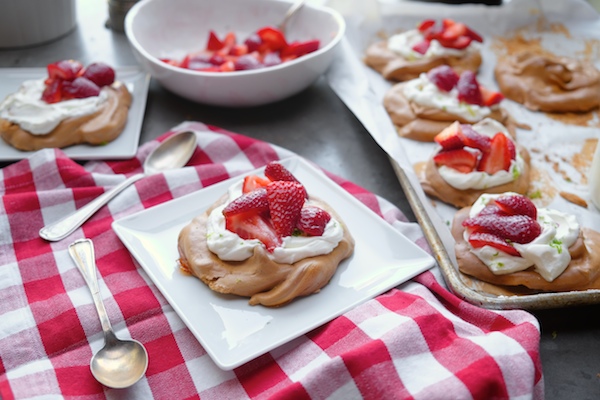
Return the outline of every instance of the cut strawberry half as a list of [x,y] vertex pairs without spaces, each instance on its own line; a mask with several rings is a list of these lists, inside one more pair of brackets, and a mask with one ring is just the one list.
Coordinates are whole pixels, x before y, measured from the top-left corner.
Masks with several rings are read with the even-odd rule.
[[[457,39],[462,36],[466,35],[467,31],[467,26],[463,23],[452,22],[454,23],[448,25],[444,30],[444,31],[441,35],[441,39],[448,41],[453,41]],[[448,20],[444,20],[445,23]]]
[[469,37],[473,40],[481,43],[483,40],[482,36],[467,26],[467,30],[465,34],[465,35]]
[[412,46],[412,50],[420,54],[426,54],[430,46],[430,40],[425,39],[421,41]]
[[270,51],[278,51],[284,48],[288,45],[284,35],[279,29],[272,27],[265,27],[258,30],[257,33],[261,39],[262,43],[259,49],[261,52],[269,50]]
[[62,84],[63,80],[59,79],[51,79],[46,82],[46,86],[42,94],[42,100],[47,103],[50,104],[56,103],[62,101]]
[[96,84],[97,86],[102,87],[111,85],[115,80],[115,72],[113,68],[106,64],[101,62],[97,62],[89,65],[84,69],[83,73],[83,77],[88,79]]
[[417,29],[421,32],[425,32],[436,24],[436,21],[432,19],[426,19],[428,20],[423,20],[417,27]]
[[469,46],[472,41],[473,40],[469,37],[465,36],[460,36],[455,39],[451,40],[446,40],[441,38],[439,39],[440,45],[441,43],[443,47],[455,49],[460,49],[458,50],[464,49]]
[[456,86],[458,91],[458,100],[469,104],[478,105],[482,105],[482,96],[479,88],[479,84],[477,80],[474,72],[468,70],[463,72],[460,76]]
[[295,42],[291,43],[280,51],[280,57],[285,58],[291,56],[300,57],[315,51],[319,49],[320,41],[315,39],[301,42]]
[[525,215],[508,215],[504,216],[492,215],[487,215],[468,218],[461,224],[468,229],[470,233],[477,232],[482,232],[494,234],[505,240],[522,244],[529,243],[540,235],[542,229],[537,221]]
[[[496,198],[494,202],[497,207],[505,213],[511,215],[524,215],[529,217],[533,219],[537,219],[537,209],[535,205],[528,197],[521,195],[507,195]],[[489,204],[486,208],[490,207]]]
[[83,65],[79,61],[68,59],[70,60],[63,60],[53,63],[47,65],[48,77],[51,79],[60,79],[68,81],[72,81],[79,76],[80,72],[83,72]]
[[480,150],[484,153],[488,153],[491,148],[491,144],[492,140],[489,136],[483,135],[474,130],[471,125],[467,124],[462,124],[459,133],[461,137],[462,141],[466,146]]
[[216,51],[220,50],[224,47],[224,43],[221,41],[213,30],[209,30],[209,35],[206,46],[206,50],[212,51]]
[[261,38],[260,37],[257,33],[254,33],[247,37],[244,43],[248,48],[248,52],[254,52],[259,50],[261,44],[263,43]]
[[242,189],[242,193],[248,193],[258,188],[265,187],[270,183],[271,183],[271,179],[261,177],[257,175],[249,175],[244,178]]
[[305,189],[301,183],[289,181],[274,181],[267,186],[267,196],[272,223],[275,230],[280,237],[291,236],[299,219],[301,210],[304,204],[305,198]]
[[454,150],[442,151],[436,154],[433,158],[434,162],[438,166],[444,165],[463,173],[467,173],[472,172],[477,164],[478,156],[476,153],[463,149],[456,149]]
[[63,81],[61,92],[62,92],[62,100],[75,99],[85,98],[89,97],[98,96],[100,93],[100,88],[93,82],[86,78],[82,77],[78,77],[72,81]]
[[434,68],[427,72],[427,76],[429,80],[437,86],[440,90],[448,92],[452,90],[456,85],[459,79],[458,75],[450,66],[446,65],[442,65]]
[[480,232],[474,232],[469,236],[468,240],[473,248],[481,248],[487,245],[493,247],[506,253],[513,256],[520,256],[520,253],[510,244],[498,236],[490,233]]
[[329,213],[321,208],[313,206],[306,206],[302,208],[298,221],[297,226],[299,230],[311,236],[322,236],[325,230],[326,225],[332,219]]
[[456,121],[447,127],[434,137],[434,141],[441,145],[444,150],[449,150],[460,149],[464,147],[464,143],[460,135],[461,127],[460,123]]
[[244,194],[230,202],[223,210],[223,214],[226,216],[253,211],[257,213],[261,213],[269,210],[269,206],[267,198],[267,193],[266,188],[263,187]]
[[514,146],[510,139],[503,134],[499,132],[492,138],[489,151],[483,154],[477,169],[492,175],[499,171],[509,171],[511,163],[513,159],[514,150],[511,150],[511,144]]
[[230,215],[225,217],[226,225],[226,229],[235,233],[243,239],[247,240],[254,239],[260,240],[271,253],[275,247],[281,246],[281,240],[268,220],[268,219],[261,214],[254,212],[247,212]]
[[484,106],[490,107],[499,103],[505,98],[503,94],[486,88],[482,86],[480,86],[480,90],[482,98],[482,102]]

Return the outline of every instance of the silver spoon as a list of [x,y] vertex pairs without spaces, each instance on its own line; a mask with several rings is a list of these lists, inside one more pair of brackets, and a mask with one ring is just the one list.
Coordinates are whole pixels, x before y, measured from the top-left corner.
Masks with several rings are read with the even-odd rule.
[[144,177],[149,175],[171,169],[183,167],[190,159],[196,147],[196,136],[194,132],[188,131],[184,131],[173,135],[163,142],[149,154],[144,163],[143,172],[132,176],[110,190],[104,193],[93,200],[73,213],[63,218],[40,229],[39,234],[43,239],[50,241],[58,241],[68,236],[79,227],[96,212],[118,194],[130,185]]
[[135,340],[122,340],[117,338],[110,323],[106,310],[99,292],[93,243],[88,239],[80,239],[69,245],[69,253],[82,275],[91,293],[99,316],[105,339],[105,346],[92,357],[90,367],[92,373],[96,380],[106,386],[113,388],[125,388],[134,384],[145,374],[148,364],[148,356],[145,347],[139,342]]
[[298,0],[294,3],[293,3],[291,7],[289,8],[280,24],[277,27],[281,32],[285,34],[286,25],[293,15],[300,9],[301,9],[304,4],[306,0]]

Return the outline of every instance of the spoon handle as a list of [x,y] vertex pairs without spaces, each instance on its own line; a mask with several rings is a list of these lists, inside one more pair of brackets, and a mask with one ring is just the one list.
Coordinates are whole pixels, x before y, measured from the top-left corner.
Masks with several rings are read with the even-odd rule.
[[124,189],[145,176],[143,172],[130,177],[116,186],[96,198],[73,213],[63,218],[40,229],[39,234],[43,239],[50,241],[59,241],[71,234],[93,215],[96,212]]
[[91,293],[101,324],[105,337],[110,336],[114,336],[112,328],[104,304],[100,295],[97,277],[97,269],[95,261],[95,256],[93,242],[89,239],[79,239],[69,245],[69,254],[77,267],[83,276],[86,283]]

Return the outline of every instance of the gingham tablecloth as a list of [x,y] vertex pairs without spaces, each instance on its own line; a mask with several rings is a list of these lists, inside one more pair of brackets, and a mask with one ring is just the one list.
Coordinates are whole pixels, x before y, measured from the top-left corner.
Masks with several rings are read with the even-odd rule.
[[[43,150],[0,171],[0,396],[4,399],[150,399],[326,399],[543,399],[543,378],[539,352],[539,325],[533,316],[523,311],[490,311],[470,305],[447,291],[429,270],[405,284],[363,304],[319,328],[232,371],[219,370],[111,229],[111,221],[262,166],[271,160],[293,155],[288,150],[198,122],[185,122],[172,130],[195,129],[200,144],[188,167],[141,179],[103,208],[80,229],[63,241],[50,243],[37,236],[40,227],[81,206],[130,175],[141,171],[145,156],[172,132],[140,147],[137,157],[126,161],[75,163],[58,150]],[[146,376],[129,389],[108,389],[95,381],[89,369],[90,358],[103,344],[102,330],[87,286],[68,255],[67,245],[84,236],[94,240],[102,294],[116,333],[121,337],[134,337],[145,345],[150,356]],[[420,229],[389,202],[347,181],[329,176],[421,247],[428,249]]]

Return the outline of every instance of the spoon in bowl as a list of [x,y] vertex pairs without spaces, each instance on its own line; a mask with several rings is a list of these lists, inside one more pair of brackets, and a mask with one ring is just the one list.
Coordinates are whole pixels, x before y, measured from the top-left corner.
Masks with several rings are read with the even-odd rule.
[[285,36],[286,31],[285,33],[286,26],[288,22],[295,13],[300,9],[301,9],[304,4],[306,0],[296,0],[290,7],[287,11],[283,19],[277,27]]
[[190,131],[183,131],[173,135],[164,141],[149,154],[144,163],[143,168],[143,172],[132,176],[110,190],[104,193],[93,200],[73,213],[63,218],[40,229],[39,234],[43,239],[50,241],[58,241],[68,236],[79,227],[96,212],[113,198],[127,187],[144,177],[170,169],[183,167],[188,162],[196,148],[197,141],[195,133]]
[[145,374],[148,364],[148,355],[144,346],[136,340],[126,340],[118,339],[113,330],[100,294],[98,284],[93,243],[90,239],[80,239],[69,245],[69,254],[83,276],[92,296],[101,324],[106,345],[91,358],[90,369],[96,380],[108,387],[115,388],[126,388],[136,383]]

